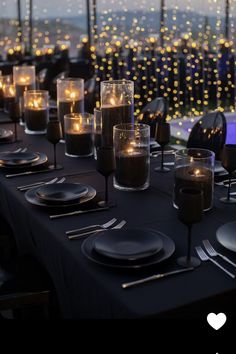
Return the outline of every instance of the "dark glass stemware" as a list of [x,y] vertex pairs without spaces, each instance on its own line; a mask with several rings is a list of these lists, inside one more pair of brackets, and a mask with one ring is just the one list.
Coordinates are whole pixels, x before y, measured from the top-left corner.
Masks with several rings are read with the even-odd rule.
[[104,206],[104,205],[108,205],[109,198],[108,191],[108,185],[109,177],[115,170],[115,161],[114,148],[112,147],[99,147],[97,150],[97,171],[102,175],[105,177],[105,201],[100,202],[99,205]]
[[10,118],[14,125],[14,142],[19,142],[18,137],[17,125],[19,122],[21,117],[20,106],[18,101],[16,100],[12,101],[14,102],[9,103],[8,109]]
[[158,172],[165,173],[170,171],[168,168],[164,167],[164,151],[165,147],[170,141],[170,124],[165,122],[162,122],[157,124],[156,133],[156,139],[157,143],[161,146],[161,167],[155,168],[155,171]]
[[236,203],[236,199],[231,197],[231,182],[233,173],[236,171],[236,145],[234,144],[229,144],[224,146],[222,157],[222,165],[229,174],[229,178],[228,191],[227,197],[221,198],[220,201],[226,204],[234,204]]
[[54,150],[54,165],[49,166],[50,169],[59,169],[63,168],[59,165],[58,166],[57,162],[56,145],[59,143],[63,136],[62,131],[61,123],[57,120],[51,120],[53,121],[49,121],[47,128],[47,140],[51,143],[53,144]]
[[189,267],[198,267],[201,263],[198,258],[191,257],[192,235],[192,228],[194,224],[201,222],[203,213],[204,203],[203,191],[202,190],[186,188],[182,188],[179,192],[179,201],[178,218],[183,224],[187,226],[188,230],[188,244],[187,257],[182,257],[177,260],[177,263],[181,266],[188,268]]

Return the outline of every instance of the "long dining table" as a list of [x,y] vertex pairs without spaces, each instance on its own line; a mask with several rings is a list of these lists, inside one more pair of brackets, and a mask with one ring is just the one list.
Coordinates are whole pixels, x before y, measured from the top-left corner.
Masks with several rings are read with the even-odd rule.
[[[234,306],[232,302],[236,292],[236,282],[209,262],[203,264],[196,270],[128,289],[123,289],[120,284],[149,276],[179,269],[175,259],[187,253],[187,228],[179,222],[176,210],[173,206],[172,199],[174,179],[173,169],[167,174],[156,173],[154,169],[160,162],[160,158],[151,158],[150,189],[140,192],[124,192],[114,189],[110,180],[110,200],[116,205],[106,211],[62,218],[55,220],[50,220],[50,210],[31,205],[26,201],[24,193],[19,191],[16,187],[40,181],[48,181],[56,177],[64,177],[69,181],[85,183],[94,187],[102,197],[104,190],[104,179],[96,170],[96,164],[93,158],[70,158],[65,155],[65,144],[58,144],[58,161],[63,166],[63,170],[7,179],[5,170],[0,170],[0,213],[11,226],[20,254],[32,254],[46,268],[52,279],[56,290],[63,318],[84,318],[107,319],[165,318],[184,315],[201,316],[198,305],[204,313],[204,304],[220,305],[221,312],[225,306]],[[113,218],[127,221],[126,228],[146,228],[160,231],[170,237],[175,243],[176,248],[173,256],[165,263],[142,269],[132,270],[122,270],[106,267],[93,263],[84,256],[81,250],[83,240],[69,241],[66,235],[66,231],[94,224],[101,224]],[[202,222],[194,227],[193,246],[201,245],[203,239],[209,239],[215,247],[236,262],[236,254],[222,248],[216,241],[216,231],[222,224],[234,221],[236,217],[236,205],[222,205],[218,199],[226,193],[226,188],[215,185],[214,208],[205,214]],[[44,136],[25,135],[23,128],[19,127],[20,143],[0,145],[0,152],[26,147],[31,151],[44,152],[52,162],[53,156],[52,146]],[[236,270],[223,262],[224,266],[236,275]],[[167,160],[174,161],[174,155]],[[10,124],[3,127],[12,128]]]

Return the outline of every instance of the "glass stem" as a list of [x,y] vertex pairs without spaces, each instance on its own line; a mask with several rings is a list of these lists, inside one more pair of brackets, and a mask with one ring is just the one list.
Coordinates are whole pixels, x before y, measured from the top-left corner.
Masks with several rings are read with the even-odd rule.
[[187,260],[189,263],[191,259],[191,255],[192,239],[192,225],[188,225],[188,247],[187,256]]
[[228,191],[228,195],[227,198],[229,202],[230,200],[231,188],[231,184],[232,176],[230,172],[229,177],[229,184]]
[[14,129],[15,137],[15,141],[16,143],[18,139],[17,132],[17,122],[14,122]]
[[57,164],[56,151],[56,144],[54,144],[54,168],[56,169],[57,168]]
[[161,170],[165,169],[164,168],[164,146],[160,147],[162,148],[161,161]]
[[105,179],[105,201],[107,205],[108,203],[108,176],[106,176]]

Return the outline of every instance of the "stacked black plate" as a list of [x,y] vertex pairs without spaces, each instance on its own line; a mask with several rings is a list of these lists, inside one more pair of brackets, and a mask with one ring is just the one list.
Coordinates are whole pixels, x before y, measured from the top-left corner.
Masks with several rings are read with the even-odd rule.
[[137,269],[154,265],[163,262],[172,256],[175,250],[175,244],[169,237],[155,230],[139,229],[126,229],[122,230],[109,230],[96,236],[92,236],[84,241],[82,245],[82,251],[86,258],[98,264],[109,267],[125,269]]
[[39,166],[45,164],[48,160],[46,155],[42,153],[26,152],[20,152],[16,153],[12,152],[3,152],[5,153],[0,153],[0,168],[11,169],[25,169]]
[[65,183],[61,184],[50,184],[39,187],[33,188],[26,192],[25,197],[28,202],[34,205],[42,207],[58,208],[62,208],[75,206],[86,203],[90,201],[95,198],[96,194],[96,190],[92,187],[87,185],[74,183]]
[[13,137],[13,132],[11,130],[0,128],[0,143],[8,143],[12,141]]

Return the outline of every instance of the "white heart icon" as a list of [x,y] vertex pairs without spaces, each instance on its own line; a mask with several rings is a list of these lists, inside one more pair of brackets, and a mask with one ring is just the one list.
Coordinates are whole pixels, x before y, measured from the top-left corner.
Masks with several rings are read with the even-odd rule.
[[220,313],[217,315],[213,313],[212,313],[207,316],[207,318],[208,324],[214,329],[217,331],[218,330],[222,328],[225,324],[227,320],[227,318],[225,314],[224,313]]

